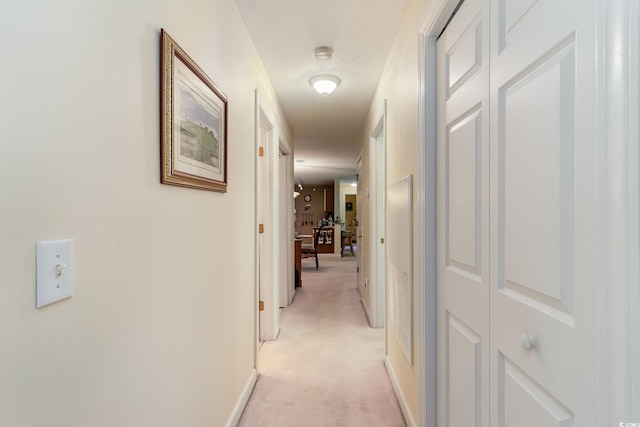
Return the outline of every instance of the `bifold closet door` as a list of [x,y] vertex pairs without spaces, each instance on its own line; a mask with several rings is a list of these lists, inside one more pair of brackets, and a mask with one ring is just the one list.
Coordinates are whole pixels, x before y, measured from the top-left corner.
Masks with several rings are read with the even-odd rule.
[[596,367],[596,251],[595,232],[597,224],[596,56],[596,0],[465,0],[438,41],[437,72],[438,96],[437,192],[438,426],[590,426],[596,423],[597,400]]
[[596,257],[597,204],[598,194],[597,181],[596,40],[596,0],[492,0],[491,66],[491,186],[491,281],[490,314],[492,424],[498,426],[595,426],[597,422],[597,356]]
[[437,151],[437,300],[438,426],[489,426],[489,244],[489,8],[484,0],[466,0],[437,42],[438,134]]

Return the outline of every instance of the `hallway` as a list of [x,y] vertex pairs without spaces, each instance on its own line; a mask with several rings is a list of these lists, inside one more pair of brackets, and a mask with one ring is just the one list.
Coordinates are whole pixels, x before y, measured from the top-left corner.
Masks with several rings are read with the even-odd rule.
[[396,427],[405,426],[401,412],[384,366],[384,330],[370,328],[360,302],[360,296],[356,288],[356,258],[331,255],[320,255],[320,269],[316,272],[312,259],[303,260],[302,288],[298,288],[294,302],[281,312],[280,321],[281,332],[277,340],[264,343],[260,351],[260,376],[239,425],[240,427],[297,426],[303,427],[338,426]]

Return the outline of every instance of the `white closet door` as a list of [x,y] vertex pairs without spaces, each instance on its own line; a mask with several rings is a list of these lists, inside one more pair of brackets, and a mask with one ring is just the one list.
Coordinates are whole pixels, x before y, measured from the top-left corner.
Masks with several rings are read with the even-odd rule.
[[595,426],[597,422],[596,333],[596,270],[597,190],[595,13],[596,0],[492,0],[491,65],[491,284],[490,308],[492,426]]
[[471,427],[489,426],[489,92],[489,9],[484,0],[466,0],[437,43],[438,126],[437,161],[437,278],[438,334],[437,338],[438,426]]
[[596,0],[466,0],[438,41],[437,249],[438,361],[438,426],[495,426],[506,427],[595,426],[597,421],[597,250],[596,231],[598,226],[596,64]]

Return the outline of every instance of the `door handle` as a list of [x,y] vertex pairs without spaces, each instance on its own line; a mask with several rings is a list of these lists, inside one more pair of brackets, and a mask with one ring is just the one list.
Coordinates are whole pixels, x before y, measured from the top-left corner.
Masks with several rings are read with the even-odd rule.
[[535,348],[536,346],[536,342],[534,338],[529,336],[525,334],[521,335],[520,340],[521,345],[524,350],[528,351]]

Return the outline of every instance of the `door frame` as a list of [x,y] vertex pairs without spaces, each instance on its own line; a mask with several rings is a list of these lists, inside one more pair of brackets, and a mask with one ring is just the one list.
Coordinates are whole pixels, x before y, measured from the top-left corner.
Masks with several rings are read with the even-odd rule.
[[[255,90],[255,142],[256,170],[255,198],[256,212],[255,218],[256,254],[255,260],[256,272],[255,294],[256,326],[256,369],[258,365],[258,357],[259,341],[275,340],[279,332],[279,315],[278,292],[279,265],[277,261],[279,246],[279,226],[278,217],[279,213],[278,192],[279,148],[273,116],[266,105],[261,102],[259,91]],[[259,310],[259,300],[264,301],[264,310]],[[264,224],[264,233],[259,232],[259,224]],[[261,146],[263,155],[259,155]]]
[[[599,411],[598,425],[615,425],[640,419],[640,409],[632,403],[640,401],[640,315],[640,212],[639,155],[640,65],[639,29],[640,5],[630,0],[598,0],[599,13],[597,49],[603,59],[598,65],[600,77],[598,95],[600,108],[598,115],[602,131],[598,136],[602,157],[597,167],[602,189],[596,198],[601,210],[599,230],[595,230],[601,253],[598,307],[598,376],[602,385],[598,393]],[[436,41],[460,0],[434,0],[427,8],[419,34],[419,88],[420,92],[417,202],[418,224],[418,257],[418,269],[419,409],[420,427],[433,426],[436,422],[436,289],[435,266],[436,244],[435,230],[436,194],[435,162],[436,146]],[[621,50],[630,54],[613,58],[614,53]]]
[[[628,124],[630,145],[629,156],[630,166],[630,209],[631,227],[629,235],[631,239],[631,256],[630,283],[638,284],[635,289],[631,290],[630,300],[637,303],[631,306],[631,312],[636,314],[629,319],[632,326],[630,342],[636,344],[630,351],[637,356],[632,359],[632,371],[635,377],[632,381],[632,401],[640,401],[640,359],[637,355],[640,354],[640,53],[640,28],[638,24],[640,20],[640,4],[632,1],[629,7],[628,16],[637,20],[634,25],[629,25],[629,52],[636,52],[636,55],[631,55],[629,62],[629,75],[636,78],[629,81],[629,89],[630,99],[628,104],[630,123]],[[633,419],[640,419],[640,408],[634,408]]]
[[[598,27],[598,51],[602,60],[598,65],[598,74],[609,78],[599,77],[599,118],[600,126],[599,144],[602,154],[598,167],[602,184],[599,205],[602,209],[600,229],[596,236],[601,249],[602,273],[598,312],[599,320],[598,340],[601,344],[598,349],[601,356],[598,368],[601,387],[599,425],[617,425],[621,422],[640,420],[640,359],[640,256],[638,252],[640,219],[638,181],[640,177],[638,169],[640,88],[640,48],[638,24],[640,20],[640,7],[636,1],[624,0],[599,0]],[[620,51],[629,54],[615,55]]]
[[294,263],[293,244],[294,238],[293,215],[293,172],[292,151],[290,145],[284,140],[280,138],[279,143],[278,176],[278,201],[279,213],[277,217],[279,221],[279,262],[280,266],[279,273],[279,307],[287,307],[293,300],[295,296],[294,273]]
[[371,239],[370,265],[372,266],[371,283],[371,310],[370,323],[372,328],[384,328],[386,324],[386,313],[387,289],[386,264],[387,260],[385,239],[386,235],[386,153],[387,139],[387,101],[385,98],[382,113],[370,135],[371,171],[371,194],[372,198],[370,231]]
[[[363,153],[361,150],[356,162],[356,181],[357,185],[356,190],[356,206],[357,204],[356,219],[357,225],[355,230],[356,234],[356,243],[357,247],[356,252],[357,274],[357,288],[362,298],[364,294],[363,258],[362,233],[361,229],[362,225],[363,199],[363,187],[362,182],[363,178],[364,162]],[[368,317],[367,306],[363,302],[363,308]]]
[[419,31],[419,134],[417,184],[417,231],[418,235],[417,244],[418,259],[425,262],[417,262],[418,292],[418,318],[417,322],[418,346],[418,363],[419,427],[436,426],[437,395],[436,390],[437,377],[436,326],[437,311],[436,302],[436,211],[436,175],[437,115],[436,59],[437,53],[436,42],[460,0],[436,0],[428,7],[423,24]]

